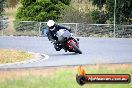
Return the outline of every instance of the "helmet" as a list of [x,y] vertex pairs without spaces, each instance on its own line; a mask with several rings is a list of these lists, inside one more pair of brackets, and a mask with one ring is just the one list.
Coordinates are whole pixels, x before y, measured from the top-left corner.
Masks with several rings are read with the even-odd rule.
[[53,20],[49,20],[47,23],[48,28],[49,27],[54,26],[55,22]]
[[54,30],[54,28],[55,22],[53,20],[49,20],[47,23],[47,27],[48,26],[50,30]]

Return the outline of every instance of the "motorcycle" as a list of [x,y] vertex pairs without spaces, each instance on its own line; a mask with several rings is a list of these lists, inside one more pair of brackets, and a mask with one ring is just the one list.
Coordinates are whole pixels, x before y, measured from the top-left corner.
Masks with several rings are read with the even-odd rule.
[[[60,44],[62,44],[62,46],[65,46],[65,49],[68,50],[69,52],[75,52],[76,53],[82,54],[82,51],[79,49],[79,39],[76,40],[73,36],[68,30],[65,29],[60,29],[59,31],[57,31],[56,35],[58,37],[58,40],[60,42]],[[63,47],[64,48],[64,47]]]

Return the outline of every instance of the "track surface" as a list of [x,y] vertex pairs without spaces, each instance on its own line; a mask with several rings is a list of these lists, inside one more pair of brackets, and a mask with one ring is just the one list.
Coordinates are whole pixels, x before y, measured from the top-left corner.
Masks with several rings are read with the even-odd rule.
[[52,44],[49,42],[47,38],[41,37],[10,37],[4,36],[6,37],[0,37],[0,49],[15,49],[24,50],[37,53],[47,54],[49,57],[50,58],[42,62],[41,60],[37,62],[22,64],[13,65],[5,66],[0,66],[0,68],[16,68],[33,67],[37,67],[54,66],[58,66],[75,65],[94,64],[109,63],[132,63],[132,38],[125,38],[121,39],[117,38],[80,38],[80,49],[82,50],[83,54],[79,55],[74,53],[64,52],[64,50],[62,50],[58,52],[55,51]]

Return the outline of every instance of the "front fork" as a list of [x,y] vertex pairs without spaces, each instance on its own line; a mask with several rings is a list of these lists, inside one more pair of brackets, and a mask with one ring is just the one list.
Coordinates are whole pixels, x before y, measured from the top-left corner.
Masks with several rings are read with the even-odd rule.
[[79,38],[77,38],[72,34],[71,33],[72,38],[79,44]]

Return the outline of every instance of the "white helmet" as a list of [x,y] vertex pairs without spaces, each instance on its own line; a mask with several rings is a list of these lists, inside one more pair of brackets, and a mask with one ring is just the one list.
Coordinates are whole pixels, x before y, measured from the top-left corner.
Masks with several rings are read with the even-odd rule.
[[55,22],[53,20],[49,20],[47,23],[47,26],[50,27],[54,26]]

